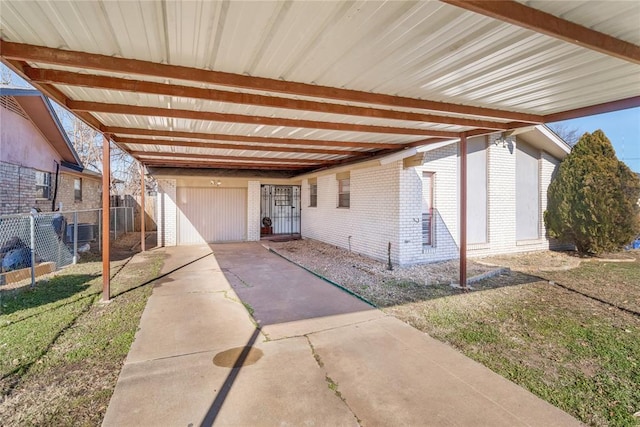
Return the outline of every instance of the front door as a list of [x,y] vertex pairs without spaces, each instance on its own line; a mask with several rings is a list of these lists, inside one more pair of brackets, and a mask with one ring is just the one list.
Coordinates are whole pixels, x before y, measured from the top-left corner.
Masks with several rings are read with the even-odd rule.
[[262,185],[261,192],[261,235],[284,234],[300,234],[300,186]]

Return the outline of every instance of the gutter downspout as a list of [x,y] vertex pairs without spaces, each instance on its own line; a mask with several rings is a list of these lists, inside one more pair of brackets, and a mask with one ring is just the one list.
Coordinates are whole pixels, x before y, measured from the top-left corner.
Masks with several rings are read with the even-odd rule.
[[55,185],[54,192],[52,200],[52,205],[51,210],[53,213],[56,209],[56,203],[57,195],[59,184],[59,174],[60,164],[56,161],[54,161],[56,165],[55,180]]

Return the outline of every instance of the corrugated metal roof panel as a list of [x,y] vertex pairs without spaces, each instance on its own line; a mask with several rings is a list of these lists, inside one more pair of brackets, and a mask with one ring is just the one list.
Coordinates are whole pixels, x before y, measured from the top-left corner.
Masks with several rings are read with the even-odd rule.
[[[5,40],[120,57],[289,81],[543,115],[640,95],[640,68],[635,64],[440,2],[403,2],[353,1],[311,2],[155,1],[82,2],[78,1],[35,2],[3,0],[0,20],[1,35]],[[177,109],[284,118],[462,132],[469,127],[343,115],[218,102],[205,100],[57,85],[70,99]],[[274,137],[348,141],[406,143],[425,139],[419,136],[354,132],[118,114],[94,113],[105,126]],[[640,44],[640,2],[553,2],[534,0],[521,3],[636,44]],[[31,66],[273,96],[274,92],[225,87],[197,82],[42,64]],[[378,108],[429,113],[418,109],[374,105]],[[312,97],[275,94],[282,98],[318,100]],[[368,106],[364,103],[331,101],[347,105]],[[296,153],[278,153],[290,159]],[[257,155],[256,150],[244,150]]]
[[640,46],[640,2],[623,0],[591,1],[580,2],[574,1],[516,0],[528,6],[592,29]]
[[[60,2],[40,3],[4,1],[2,18],[3,31],[8,39],[70,49],[288,80],[474,105],[499,107],[542,113],[560,111],[560,104],[578,108],[585,103],[578,97],[557,104],[550,98],[531,106],[508,100],[490,103],[484,94],[488,91],[492,94],[511,89],[529,76],[548,74],[547,87],[565,93],[573,84],[572,71],[558,74],[556,62],[568,57],[583,58],[585,49],[441,3],[373,2],[190,2]],[[532,6],[564,14],[580,23],[616,34],[613,22],[623,22],[618,28],[637,33],[636,7],[629,5],[620,8],[628,13],[623,17],[613,8],[603,8],[589,1],[567,11],[564,6],[550,6],[560,2],[532,2]],[[480,93],[452,89],[479,77],[483,70],[509,69],[518,60],[520,69],[513,79],[507,74]],[[589,64],[600,69],[612,65],[630,75],[638,75],[637,66],[596,53],[587,55]],[[600,103],[616,98],[614,76],[606,72],[601,72],[591,78],[601,93]],[[629,88],[628,96],[640,95],[640,80]],[[638,43],[638,34],[625,36]],[[546,51],[546,58],[539,58]]]

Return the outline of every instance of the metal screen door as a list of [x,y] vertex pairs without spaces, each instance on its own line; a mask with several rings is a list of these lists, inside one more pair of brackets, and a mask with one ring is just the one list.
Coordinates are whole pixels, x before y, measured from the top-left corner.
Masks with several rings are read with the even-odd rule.
[[261,235],[280,234],[300,234],[300,218],[301,214],[300,205],[300,186],[295,186],[262,185],[261,190]]

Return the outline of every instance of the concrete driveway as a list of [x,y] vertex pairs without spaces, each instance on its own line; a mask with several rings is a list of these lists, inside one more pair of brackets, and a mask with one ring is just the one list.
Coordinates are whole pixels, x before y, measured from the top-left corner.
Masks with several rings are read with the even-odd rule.
[[141,319],[140,327],[123,368],[104,420],[104,426],[204,426],[213,425],[246,426],[430,426],[516,426],[520,425],[561,426],[580,425],[575,419],[454,350],[271,253],[257,242],[193,247],[166,248],[165,277],[158,280]]

